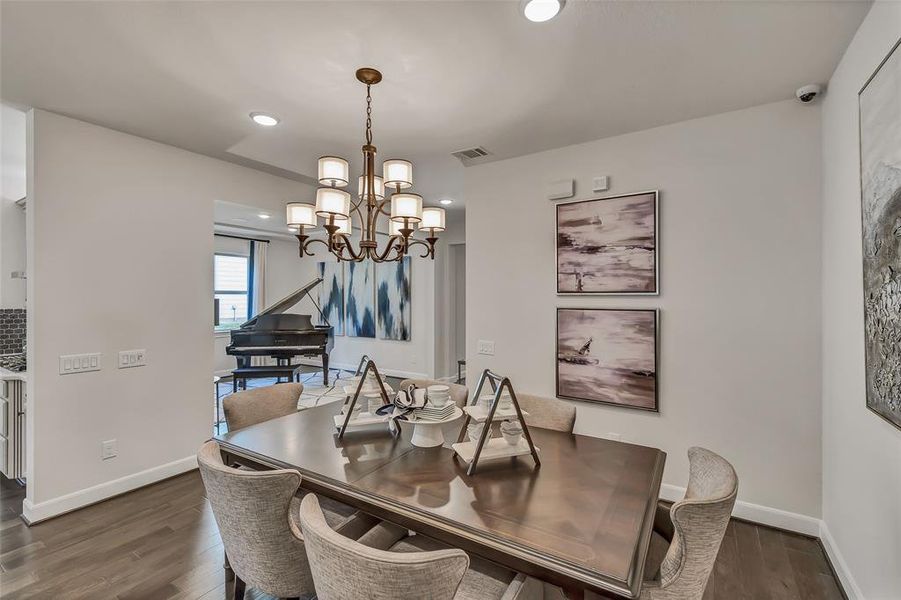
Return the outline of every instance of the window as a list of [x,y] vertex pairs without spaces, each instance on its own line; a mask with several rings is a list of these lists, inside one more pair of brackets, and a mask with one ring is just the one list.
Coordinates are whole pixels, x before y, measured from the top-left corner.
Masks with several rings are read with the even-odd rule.
[[249,319],[252,301],[252,268],[249,256],[245,256],[216,253],[214,257],[214,296],[218,301],[218,324],[215,331],[225,331],[237,328],[244,322]]

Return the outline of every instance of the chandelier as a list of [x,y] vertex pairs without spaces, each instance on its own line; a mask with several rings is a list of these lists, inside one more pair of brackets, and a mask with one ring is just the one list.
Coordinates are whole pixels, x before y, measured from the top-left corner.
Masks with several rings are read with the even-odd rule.
[[[424,207],[421,195],[409,191],[413,184],[412,162],[402,159],[384,160],[381,177],[375,173],[376,148],[372,143],[371,120],[372,109],[371,86],[381,82],[382,74],[374,68],[361,68],[356,71],[356,78],[366,86],[366,110],[365,143],[362,147],[363,161],[363,174],[358,177],[358,198],[352,199],[351,194],[344,189],[350,181],[348,160],[334,156],[321,156],[318,161],[318,180],[321,187],[317,188],[315,205],[295,202],[287,204],[287,224],[298,228],[299,253],[301,257],[314,254],[308,248],[315,243],[324,244],[339,260],[357,262],[369,259],[375,262],[397,261],[408,255],[411,249],[417,246],[423,246],[422,258],[434,258],[438,233],[445,230],[445,212],[443,208]],[[380,249],[376,238],[379,221],[382,216],[388,218],[387,243]],[[317,227],[321,217],[327,238],[311,238],[307,233]],[[351,240],[355,216],[361,233],[356,248]],[[427,233],[424,240],[411,238],[415,227]]]

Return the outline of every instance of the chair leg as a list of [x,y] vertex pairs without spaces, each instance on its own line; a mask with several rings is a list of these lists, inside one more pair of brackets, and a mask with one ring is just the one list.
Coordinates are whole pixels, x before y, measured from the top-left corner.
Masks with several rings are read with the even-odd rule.
[[236,576],[234,586],[234,600],[244,600],[245,592],[245,582]]
[[223,553],[224,555],[224,560],[223,567],[226,581],[231,581],[235,579],[235,574],[230,565],[229,560],[227,554]]

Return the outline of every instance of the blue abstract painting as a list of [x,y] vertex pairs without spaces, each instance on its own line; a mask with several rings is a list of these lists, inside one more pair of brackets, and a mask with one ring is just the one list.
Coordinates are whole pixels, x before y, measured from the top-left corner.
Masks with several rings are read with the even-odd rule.
[[372,261],[367,260],[359,263],[352,262],[347,265],[346,330],[347,336],[370,338],[374,338],[376,333],[375,310],[374,271]]
[[411,257],[406,257],[399,261],[387,263],[380,263],[377,268],[376,289],[378,328],[378,337],[382,339],[407,341],[411,339]]
[[344,291],[343,264],[332,262],[318,262],[317,267],[318,276],[324,280],[318,287],[319,291],[319,306],[328,323],[332,326],[334,335],[340,336],[344,334]]

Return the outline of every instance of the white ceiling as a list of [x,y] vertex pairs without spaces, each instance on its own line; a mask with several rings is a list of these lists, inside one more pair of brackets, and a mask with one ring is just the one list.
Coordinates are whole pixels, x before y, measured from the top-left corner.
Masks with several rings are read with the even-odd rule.
[[[443,2],[2,2],[2,100],[46,109],[206,154],[301,179],[314,175],[317,156],[328,153],[353,158],[359,172],[363,126],[364,88],[353,77],[359,66],[377,66],[386,78],[373,89],[375,143],[381,158],[408,157],[417,164],[415,187],[432,203],[449,196],[462,205],[462,167],[449,153],[479,144],[501,159],[793,97],[799,85],[827,80],[867,10],[870,2],[583,2],[571,0],[557,19],[541,24],[529,23],[518,12],[519,1]],[[263,129],[247,118],[250,111],[268,111],[283,119],[279,127]]]

